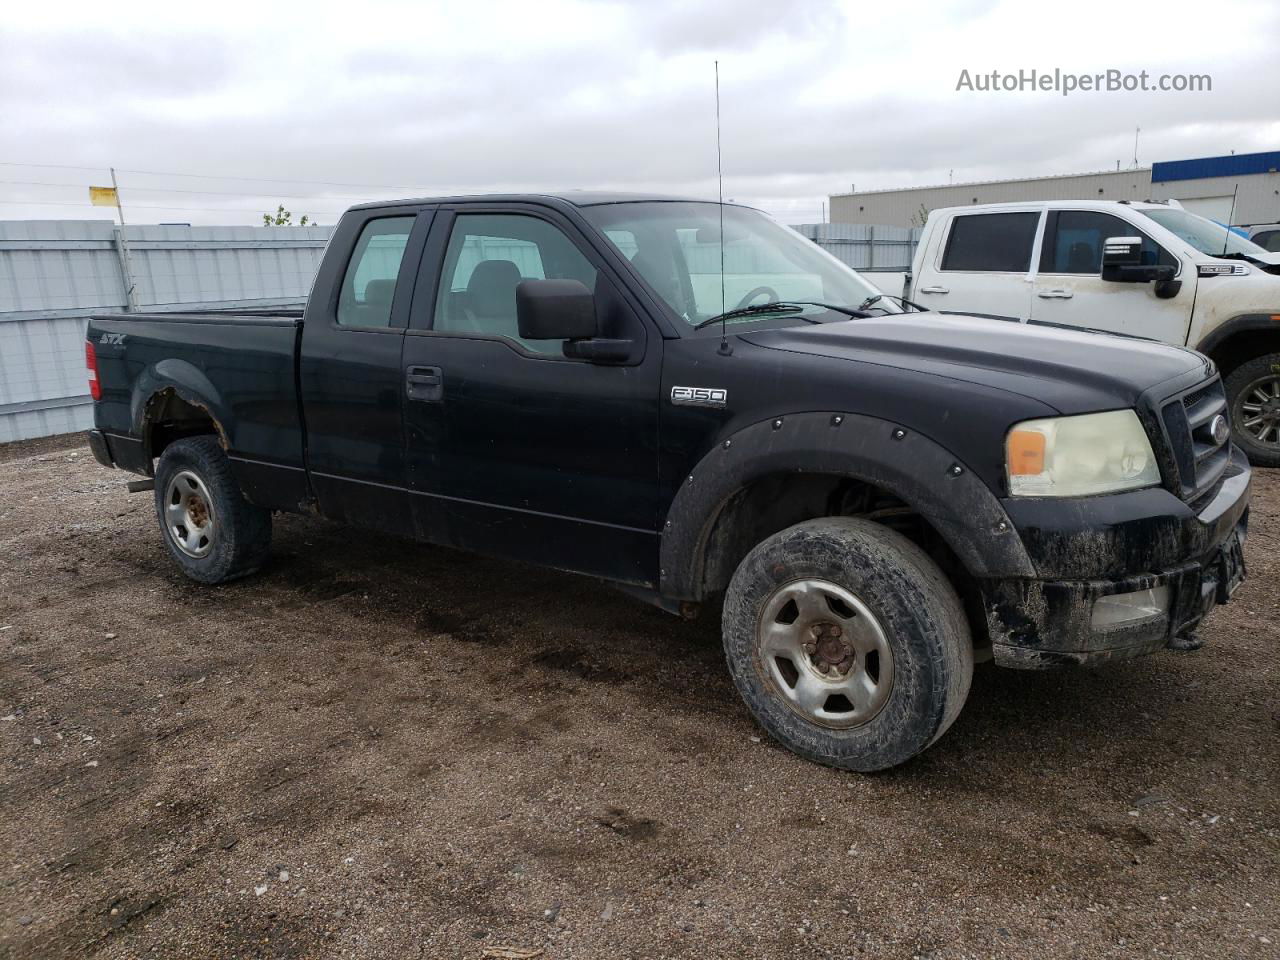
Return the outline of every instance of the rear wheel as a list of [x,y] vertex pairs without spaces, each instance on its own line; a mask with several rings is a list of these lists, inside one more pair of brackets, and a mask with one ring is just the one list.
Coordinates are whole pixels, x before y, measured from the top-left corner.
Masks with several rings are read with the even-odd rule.
[[203,583],[216,584],[250,574],[263,565],[269,550],[271,535],[271,513],[246,501],[235,480],[226,454],[213,437],[195,437],[176,441],[164,449],[155,472],[155,506],[167,550],[188,577]]
[[907,538],[878,524],[854,518],[826,518],[800,523],[769,538],[752,550],[735,573],[726,596],[723,624],[726,658],[738,690],[761,725],[788,748],[807,759],[851,770],[874,771],[902,763],[934,743],[956,719],[967,695],[973,671],[973,651],[968,625],[958,597],[936,564]]
[[1234,442],[1242,448],[1253,464],[1271,467],[1280,466],[1280,352],[1251,359],[1234,370],[1226,380],[1225,388],[1231,405]]

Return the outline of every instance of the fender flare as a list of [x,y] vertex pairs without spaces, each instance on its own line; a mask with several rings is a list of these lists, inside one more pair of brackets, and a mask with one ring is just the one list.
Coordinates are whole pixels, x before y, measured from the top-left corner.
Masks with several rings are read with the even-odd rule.
[[151,452],[151,417],[157,402],[168,394],[175,395],[185,402],[206,412],[213,422],[220,441],[229,450],[230,444],[225,425],[229,420],[229,412],[220,392],[203,371],[188,361],[169,358],[148,367],[136,378],[131,399],[131,413],[134,435],[140,438],[149,457]]
[[911,429],[878,418],[831,411],[788,415],[754,423],[719,441],[696,465],[674,497],[663,527],[660,554],[660,593],[678,599],[699,600],[707,545],[716,521],[734,494],[762,476],[781,473],[822,473],[864,481],[889,491],[924,517],[939,533],[974,577],[1035,577],[1035,569],[1005,510],[986,484],[945,448]]
[[1202,339],[1194,348],[1199,352],[1209,355],[1231,337],[1239,333],[1260,330],[1270,330],[1276,334],[1278,349],[1280,346],[1280,306],[1275,313],[1252,313],[1242,314],[1229,318]]

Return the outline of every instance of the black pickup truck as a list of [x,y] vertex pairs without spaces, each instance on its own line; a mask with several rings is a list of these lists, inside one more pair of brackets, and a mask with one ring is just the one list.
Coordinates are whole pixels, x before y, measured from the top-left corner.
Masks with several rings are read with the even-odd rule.
[[749,708],[768,732],[803,757],[865,771],[900,764],[937,740],[961,711],[976,660],[1014,668],[1089,663],[1193,644],[1196,625],[1241,582],[1251,476],[1246,458],[1232,445],[1222,384],[1210,360],[1190,350],[1119,337],[910,310],[789,229],[750,208],[625,194],[430,199],[356,206],[340,220],[303,313],[119,315],[91,319],[86,350],[97,423],[90,440],[98,461],[149,477],[166,549],[191,578],[213,584],[254,572],[267,558],[273,512],[304,512],[424,541],[575,571],[610,581],[678,615],[720,603],[727,665]]

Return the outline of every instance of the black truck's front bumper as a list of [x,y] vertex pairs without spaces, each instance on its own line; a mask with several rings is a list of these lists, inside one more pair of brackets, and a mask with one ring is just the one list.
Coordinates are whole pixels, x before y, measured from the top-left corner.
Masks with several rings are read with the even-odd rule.
[[1008,667],[1039,668],[1137,656],[1160,649],[1176,636],[1192,631],[1214,606],[1227,601],[1244,576],[1243,554],[1252,476],[1244,454],[1237,449],[1217,491],[1194,509],[1162,489],[1075,500],[1007,500],[1004,504],[1041,578],[983,581],[982,589],[995,663]]

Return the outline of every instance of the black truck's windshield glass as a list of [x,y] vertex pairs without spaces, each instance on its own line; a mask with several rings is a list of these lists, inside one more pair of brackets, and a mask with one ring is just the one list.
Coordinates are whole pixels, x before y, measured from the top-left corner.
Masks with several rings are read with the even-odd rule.
[[1186,211],[1174,208],[1161,209],[1147,208],[1141,212],[1185,241],[1201,253],[1216,256],[1227,254],[1243,254],[1250,257],[1266,257],[1269,253],[1257,244],[1217,223]]
[[[789,302],[814,301],[855,308],[879,293],[878,289],[804,237],[756,210],[730,205],[724,207],[724,275],[722,296],[719,204],[714,203],[653,201],[589,206],[582,211],[604,233],[678,316],[693,326],[728,310],[775,301]],[[896,306],[886,299],[876,302],[877,312],[900,312]],[[735,319],[739,322],[767,315],[755,312]],[[815,314],[823,311],[819,306],[805,309]]]

